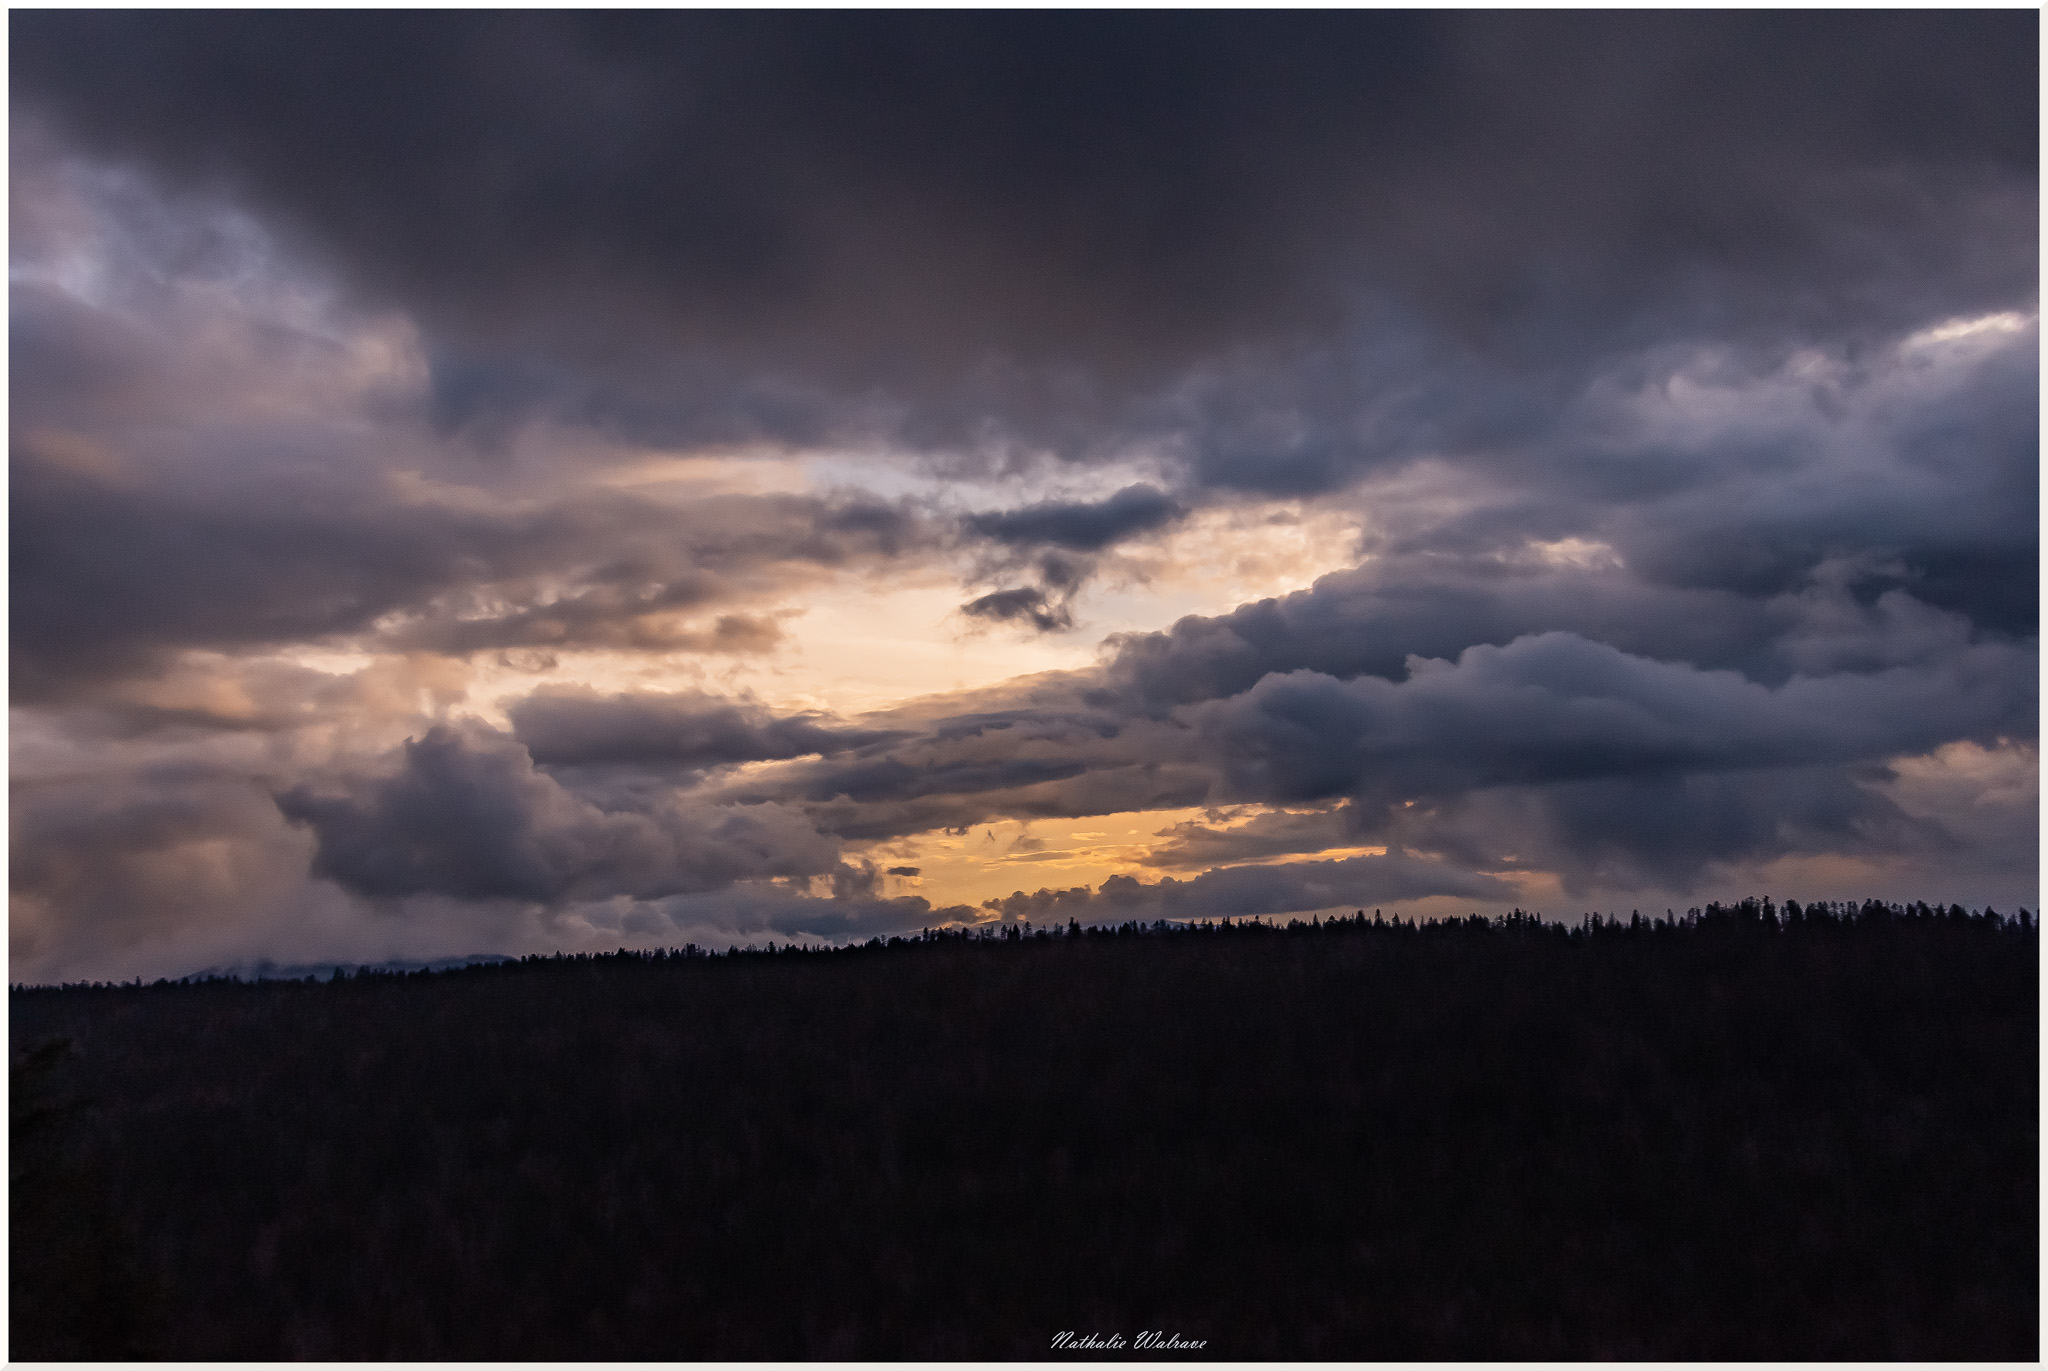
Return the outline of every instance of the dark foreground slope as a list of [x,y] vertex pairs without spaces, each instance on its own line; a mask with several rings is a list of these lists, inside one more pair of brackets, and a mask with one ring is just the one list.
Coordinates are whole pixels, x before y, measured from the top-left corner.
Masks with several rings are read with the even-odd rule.
[[62,1036],[76,1051],[15,1074],[13,1354],[231,1358],[1056,1357],[1054,1335],[1166,1332],[1207,1346],[1164,1356],[1293,1357],[2020,1358],[2037,1354],[2037,938],[2031,926],[1872,907],[1781,924],[1751,907],[1671,928],[1362,927],[924,942],[830,954],[565,960],[321,983],[220,983],[14,991],[15,1051]]

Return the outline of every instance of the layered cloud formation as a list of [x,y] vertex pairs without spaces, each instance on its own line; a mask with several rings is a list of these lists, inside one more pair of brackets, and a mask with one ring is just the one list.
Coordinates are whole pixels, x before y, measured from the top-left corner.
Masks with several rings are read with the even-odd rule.
[[2038,602],[2037,17],[1933,14],[42,14],[16,15],[12,43],[12,645],[14,976],[172,974],[228,963],[886,932],[950,921],[1655,904],[1745,892],[2035,902]]

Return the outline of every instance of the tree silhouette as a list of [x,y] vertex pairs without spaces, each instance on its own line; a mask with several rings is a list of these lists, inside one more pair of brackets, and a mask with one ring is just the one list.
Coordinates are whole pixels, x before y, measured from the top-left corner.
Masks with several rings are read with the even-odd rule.
[[439,973],[355,973],[326,981],[16,988],[9,996],[15,1042],[42,1044],[13,1070],[13,1350],[16,1357],[658,1359],[1043,1357],[1054,1332],[1167,1330],[1217,1358],[2033,1359],[2037,1333],[2038,945],[2033,919],[1928,905],[1757,900],[1644,918],[1312,918],[918,933],[833,951],[799,945],[534,959]]

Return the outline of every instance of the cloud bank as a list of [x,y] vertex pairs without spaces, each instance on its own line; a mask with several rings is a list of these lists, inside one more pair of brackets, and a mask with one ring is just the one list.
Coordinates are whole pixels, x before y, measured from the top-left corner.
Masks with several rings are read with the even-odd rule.
[[[15,15],[11,40],[11,562],[15,976],[171,974],[240,957],[301,961],[757,936],[841,938],[966,918],[1207,917],[1402,903],[1434,910],[1779,894],[2037,902],[2038,18],[2030,13],[485,14],[40,12]],[[975,832],[1074,834],[1152,814],[1138,838],[1044,845],[1036,894],[962,845]],[[1277,592],[1215,592],[1314,517],[1346,539]]]

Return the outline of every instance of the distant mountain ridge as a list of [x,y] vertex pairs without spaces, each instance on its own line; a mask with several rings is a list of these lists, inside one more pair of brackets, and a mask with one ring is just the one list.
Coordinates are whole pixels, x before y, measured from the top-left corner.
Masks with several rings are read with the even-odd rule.
[[248,981],[317,979],[330,980],[340,973],[438,971],[518,960],[510,955],[480,953],[427,960],[389,960],[369,963],[351,962],[328,962],[280,964],[268,959],[211,967],[177,979],[186,982],[214,979],[231,979]]

